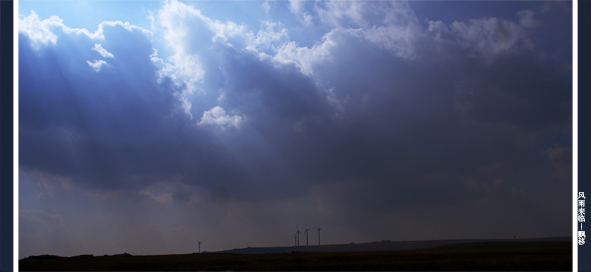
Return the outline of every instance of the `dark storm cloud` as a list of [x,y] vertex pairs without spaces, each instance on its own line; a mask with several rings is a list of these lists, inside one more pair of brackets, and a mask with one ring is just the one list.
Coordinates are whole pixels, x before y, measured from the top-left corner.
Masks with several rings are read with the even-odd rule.
[[[237,191],[249,191],[249,185],[259,178],[264,182],[284,178],[272,160],[272,150],[265,151],[253,138],[236,131],[233,139],[240,142],[228,146],[215,135],[195,126],[180,110],[175,95],[181,91],[166,77],[158,84],[156,69],[148,56],[153,53],[148,38],[143,32],[134,33],[118,25],[104,28],[104,40],[99,41],[105,49],[114,55],[114,59],[106,59],[107,65],[96,73],[84,60],[100,57],[91,49],[95,42],[84,35],[75,36],[59,33],[57,46],[33,50],[26,35],[21,35],[20,134],[21,140],[21,169],[38,170],[52,175],[63,176],[86,186],[114,190],[131,187],[137,188],[146,186],[157,181],[180,179],[189,184],[202,185],[212,190],[214,195],[225,196],[229,187]],[[261,108],[251,105],[240,105],[239,93],[228,100],[256,120],[266,115],[275,117],[259,121],[258,125],[269,128],[280,124],[282,120],[292,120],[321,111],[325,103],[322,97],[314,96],[313,82],[296,71],[286,72],[277,71],[267,64],[262,65],[251,56],[242,57],[230,54],[226,58],[228,67],[238,66],[240,71],[229,70],[230,75],[236,77],[242,92],[252,92],[251,102],[261,103]],[[252,154],[259,154],[256,165],[240,164],[253,159]],[[269,129],[264,136],[269,138],[273,132]],[[73,49],[85,53],[69,54]],[[267,113],[256,113],[267,108]],[[62,74],[65,67],[70,73]],[[235,83],[228,80],[228,87]],[[242,149],[249,152],[242,155]],[[257,129],[254,123],[252,130]]]
[[[446,61],[426,58],[410,61],[399,58],[389,52],[377,50],[371,45],[351,38],[332,51],[335,59],[324,67],[315,67],[319,72],[318,77],[330,82],[338,95],[348,102],[342,113],[328,105],[315,86],[295,75],[277,82],[260,68],[271,69],[253,58],[231,63],[226,69],[234,84],[226,85],[228,98],[239,97],[238,101],[249,101],[251,105],[240,105],[240,110],[253,118],[247,126],[261,136],[266,144],[258,146],[260,154],[269,147],[277,152],[264,155],[238,152],[233,155],[244,160],[255,157],[256,165],[247,166],[259,186],[270,187],[280,183],[282,187],[292,183],[317,184],[348,182],[360,183],[367,190],[367,194],[355,186],[340,201],[363,206],[367,212],[387,212],[415,204],[414,196],[421,193],[431,196],[422,203],[451,204],[491,195],[503,201],[513,189],[531,186],[534,179],[543,179],[548,172],[545,157],[529,144],[540,135],[540,131],[557,125],[568,126],[570,119],[570,83],[561,79],[560,75],[529,57],[510,55],[499,56],[497,61],[491,64],[486,60],[457,55]],[[472,192],[470,182],[475,181],[489,189]],[[239,150],[249,143],[237,141],[232,148]],[[277,156],[289,166],[289,171],[275,161]],[[293,96],[294,90],[308,99],[300,100]],[[283,190],[271,190],[270,194],[275,197]],[[243,137],[244,130],[230,137]],[[299,109],[286,116],[286,110]],[[502,185],[493,185],[500,180],[507,181]],[[282,192],[288,195],[294,193],[290,189]],[[524,180],[514,180],[514,176],[522,176]],[[269,196],[256,194],[258,199]],[[356,52],[364,52],[362,58]]]
[[[131,181],[131,176],[159,177],[163,174],[168,175],[174,158],[169,152],[176,149],[174,138],[175,126],[180,123],[170,117],[176,110],[173,90],[164,88],[167,84],[158,84],[156,80],[156,68],[151,62],[149,56],[153,52],[146,33],[126,29],[119,25],[104,27],[105,41],[102,45],[114,55],[116,59],[107,59],[107,65],[96,73],[85,61],[100,58],[98,53],[90,50],[96,42],[83,35],[69,35],[60,33],[56,47],[45,47],[33,52],[26,36],[21,34],[20,82],[20,110],[21,168],[46,171],[51,174],[74,178],[80,182],[107,188],[127,186],[123,180]],[[155,157],[169,159],[155,161]],[[111,45],[110,40],[120,42]]]
[[477,86],[473,86],[471,97],[466,99],[468,110],[474,117],[484,121],[506,123],[529,130],[544,129],[556,124],[569,120],[572,112],[571,103],[572,98],[571,91],[572,86],[571,81],[563,78],[554,68],[546,67],[529,57],[510,56],[499,60],[485,71],[474,69],[477,74],[473,77],[481,80]]
[[[351,154],[363,154],[362,158],[370,161],[375,158],[372,168],[357,167],[358,178],[366,182],[379,181],[380,187],[388,183],[391,190],[371,190],[363,200],[353,202],[365,204],[384,199],[392,199],[389,204],[380,207],[395,207],[399,205],[412,205],[412,198],[422,193],[430,197],[420,199],[423,203],[448,204],[496,193],[491,191],[471,193],[466,182],[475,180],[492,189],[496,180],[509,180],[497,193],[511,191],[511,186],[522,187],[534,186],[540,180],[547,179],[543,173],[548,173],[544,159],[535,145],[545,144],[541,138],[543,131],[556,127],[570,127],[571,83],[565,80],[560,70],[551,68],[547,63],[535,61],[533,57],[514,54],[502,54],[490,65],[487,60],[470,57],[470,54],[457,54],[453,51],[438,51],[448,59],[442,59],[432,51],[420,51],[421,59],[410,62],[392,57],[383,52],[357,49],[343,52],[334,67],[328,76],[336,84],[338,93],[349,98],[345,113],[349,122],[343,125],[356,132],[347,135],[362,135],[368,148],[358,150],[371,151],[369,155],[351,148]],[[362,59],[354,59],[352,51],[371,52]],[[566,134],[552,139],[560,143],[571,136]],[[356,198],[359,194],[350,194],[341,201],[348,204],[351,197]],[[351,47],[362,46],[353,39],[346,44]],[[391,191],[392,198],[374,196]],[[388,167],[375,167],[379,162]],[[569,181],[569,176],[562,176],[562,180]],[[517,180],[510,177],[523,177]]]

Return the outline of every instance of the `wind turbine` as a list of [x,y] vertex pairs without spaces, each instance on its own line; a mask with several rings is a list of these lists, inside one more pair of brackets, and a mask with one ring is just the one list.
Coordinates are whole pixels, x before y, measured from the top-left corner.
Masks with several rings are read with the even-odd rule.
[[305,232],[304,233],[306,236],[306,246],[308,246],[308,233],[309,227],[308,229],[306,225],[305,227]]
[[320,232],[321,228],[319,226],[318,228],[318,245],[320,245]]
[[296,232],[294,235],[294,241],[297,247],[298,245],[299,247],[299,234],[302,232],[299,232],[299,228],[296,226],[297,231]]
[[198,251],[200,254],[200,247],[201,241],[198,241]]

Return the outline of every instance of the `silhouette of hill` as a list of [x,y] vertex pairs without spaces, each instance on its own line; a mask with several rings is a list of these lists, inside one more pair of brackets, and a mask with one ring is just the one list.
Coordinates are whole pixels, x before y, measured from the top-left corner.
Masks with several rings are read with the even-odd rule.
[[[531,242],[554,241],[572,241],[572,237],[568,236],[566,237],[527,238],[515,239],[466,239],[444,240],[399,241],[388,241],[365,243],[337,244],[323,245],[298,246],[284,247],[252,247],[235,249],[212,252],[205,253],[227,253],[250,254],[285,253],[298,252],[337,252],[360,251],[378,251],[426,249],[444,246],[458,245],[463,244],[470,243],[503,242],[507,243],[518,242]],[[505,245],[510,248],[510,243]]]
[[[467,240],[409,241],[340,245],[234,249],[223,253],[193,254],[153,255],[136,256],[127,253],[111,255],[95,256],[88,254],[69,257],[63,257],[51,255],[31,256],[19,261],[19,271],[189,271],[435,271],[475,271],[479,270],[496,271],[572,271],[572,241],[570,237],[555,237],[557,238],[481,240]],[[427,247],[439,243],[447,244],[423,249],[399,250],[383,250],[365,251],[371,249],[382,248]],[[258,254],[272,251],[283,252],[295,248],[294,253],[280,253]],[[333,250],[342,252],[314,252],[310,250]],[[230,254],[248,252],[251,254]]]

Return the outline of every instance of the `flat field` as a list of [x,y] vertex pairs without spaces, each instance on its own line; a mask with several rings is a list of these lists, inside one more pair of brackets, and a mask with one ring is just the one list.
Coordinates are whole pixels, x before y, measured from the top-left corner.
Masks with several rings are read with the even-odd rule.
[[572,271],[572,242],[553,242],[489,242],[454,244],[439,246],[431,249],[353,252],[305,252],[258,254],[243,254],[221,253],[139,256],[124,255],[114,256],[94,256],[46,259],[27,258],[19,261],[19,271],[189,271],[311,271],[415,271],[419,270],[458,271],[500,271]]

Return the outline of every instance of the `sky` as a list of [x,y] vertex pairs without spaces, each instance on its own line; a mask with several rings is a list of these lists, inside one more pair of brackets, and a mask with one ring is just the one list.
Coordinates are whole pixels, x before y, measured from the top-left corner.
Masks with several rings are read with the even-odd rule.
[[572,2],[540,1],[273,1],[24,1],[19,1],[19,259],[32,255],[174,254],[196,252],[200,240],[202,252],[248,247],[293,246],[296,229],[310,228],[309,244],[318,244],[317,228],[321,228],[321,244],[359,243],[386,240],[406,240],[555,237],[572,235]]

